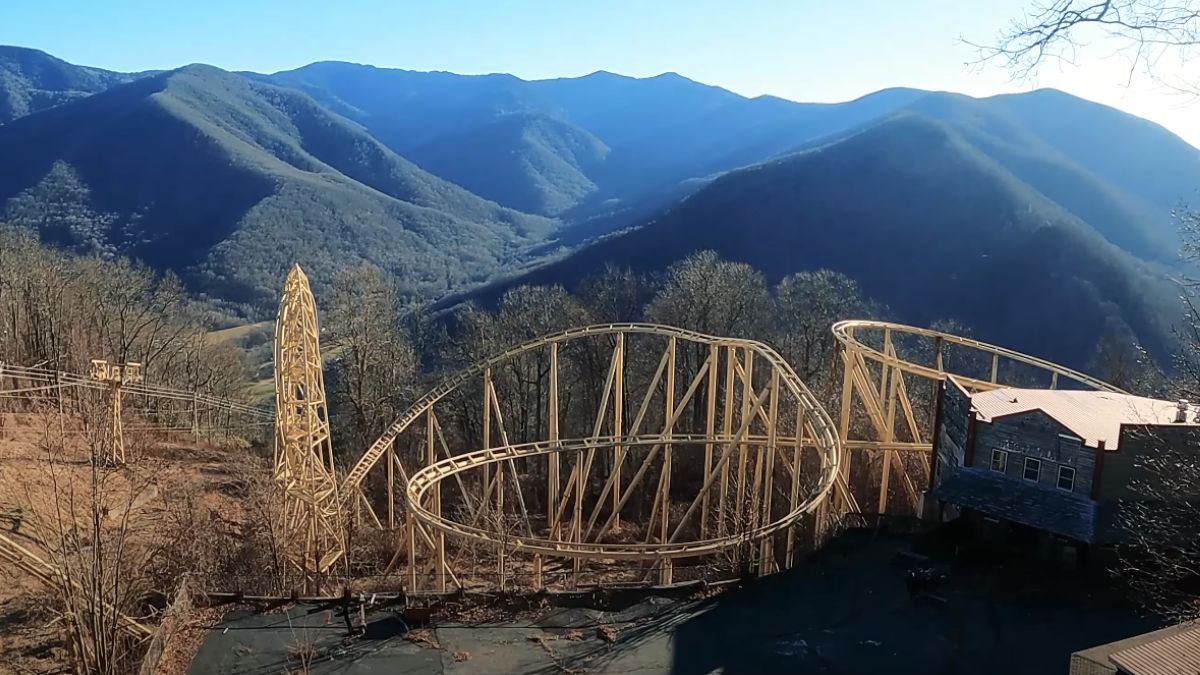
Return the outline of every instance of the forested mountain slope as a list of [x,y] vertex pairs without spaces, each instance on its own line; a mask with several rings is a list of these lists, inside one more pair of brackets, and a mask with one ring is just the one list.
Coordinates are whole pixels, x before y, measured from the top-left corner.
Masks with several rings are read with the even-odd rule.
[[[1081,363],[1100,333],[1128,333],[1163,354],[1178,307],[1168,274],[1179,274],[1179,235],[1170,213],[1200,187],[1200,152],[1160,126],[1054,90],[977,99],[950,93],[891,88],[840,104],[799,103],[766,96],[750,98],[673,74],[637,79],[601,71],[582,77],[529,81],[505,74],[469,76],[324,62],[266,76],[192,65],[172,72],[124,74],[71,65],[36,50],[0,48],[0,218],[37,231],[45,241],[76,250],[135,256],[158,269],[178,270],[192,288],[260,313],[271,306],[278,280],[292,261],[308,268],[319,293],[337,269],[366,260],[397,276],[406,291],[432,301],[491,282],[498,289],[526,279],[571,281],[610,261],[655,270],[706,247],[758,266],[774,279],[796,270],[827,267],[849,274],[905,321],[956,317],[990,340],[1048,349],[1067,362]],[[566,257],[525,277],[523,270]]]
[[832,144],[725,175],[670,210],[628,232],[607,239],[508,284],[562,282],[569,285],[611,263],[656,271],[695,251],[711,248],[726,258],[751,263],[774,281],[793,271],[826,267],[856,278],[867,295],[886,303],[896,319],[922,325],[940,318],[954,318],[972,327],[985,339],[1077,365],[1087,360],[1100,336],[1115,331],[1137,339],[1162,358],[1170,348],[1170,323],[1178,313],[1175,288],[1162,272],[1109,243],[1091,227],[1026,184],[947,124],[917,114],[901,114]]
[[[528,81],[504,74],[468,76],[439,72],[425,73],[336,62],[323,62],[259,78],[302,89],[327,106],[361,123],[385,144],[428,169],[509,206],[551,214],[567,213],[574,206],[583,214],[594,213],[613,201],[625,203],[671,188],[678,182],[766,159],[816,137],[850,128],[920,96],[919,90],[887,90],[844,104],[801,104],[770,97],[751,99],[671,73],[649,78],[632,78],[601,71],[584,77]],[[455,161],[470,156],[478,161]]]
[[270,297],[287,265],[299,261],[318,279],[329,278],[335,268],[364,259],[400,275],[413,290],[430,294],[486,278],[550,232],[553,222],[506,209],[424,171],[382,145],[354,123],[333,114],[300,92],[257,82],[207,66],[190,67],[142,79],[0,126],[0,157],[18,157],[21,161],[0,163],[0,202],[4,220],[38,229],[44,238],[78,250],[110,250],[133,254],[155,267],[179,270],[194,283],[229,300],[255,302]]
[[71,64],[38,50],[0,45],[0,125],[17,118],[93,94],[145,75],[145,73],[121,73]]

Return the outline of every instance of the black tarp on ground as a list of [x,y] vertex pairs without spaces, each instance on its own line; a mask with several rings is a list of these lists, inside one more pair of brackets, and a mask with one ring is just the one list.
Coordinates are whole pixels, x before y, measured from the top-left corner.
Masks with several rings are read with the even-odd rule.
[[[320,656],[308,671],[315,674],[406,673],[411,675],[609,673],[628,675],[756,675],[764,673],[1024,673],[1056,675],[1066,672],[1071,652],[1158,627],[1114,600],[1104,581],[1076,571],[1056,571],[1013,563],[938,561],[950,575],[933,591],[942,601],[909,595],[904,566],[896,563],[896,553],[909,547],[904,541],[849,534],[797,569],[758,580],[706,601],[677,601],[651,597],[614,612],[583,608],[547,608],[527,619],[475,624],[445,622],[428,629],[438,648],[404,639],[405,625],[392,613],[382,610],[369,616],[368,636],[344,643],[345,623],[336,609],[297,607],[287,614],[232,613],[209,636],[188,671],[189,675],[272,675],[300,670],[295,645],[311,638]],[[596,630],[600,625],[618,628],[616,643],[605,641]]]

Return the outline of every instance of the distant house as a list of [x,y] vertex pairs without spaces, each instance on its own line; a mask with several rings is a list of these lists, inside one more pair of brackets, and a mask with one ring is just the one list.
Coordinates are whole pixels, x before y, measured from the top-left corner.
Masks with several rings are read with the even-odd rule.
[[1186,623],[1076,652],[1071,657],[1069,675],[1194,675],[1200,671],[1200,626],[1194,623]]
[[1004,388],[971,394],[951,377],[941,387],[935,432],[932,495],[944,521],[960,516],[1023,526],[1083,544],[1118,543],[1122,538],[1117,517],[1123,501],[1145,499],[1143,487],[1162,478],[1145,467],[1145,457],[1168,450],[1200,453],[1200,425],[1189,413],[1187,403],[1159,400],[1109,392]]

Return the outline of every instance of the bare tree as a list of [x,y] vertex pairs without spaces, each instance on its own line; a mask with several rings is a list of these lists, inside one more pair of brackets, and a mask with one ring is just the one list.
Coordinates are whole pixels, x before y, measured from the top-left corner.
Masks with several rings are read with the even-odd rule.
[[1137,342],[1136,338],[1126,332],[1110,331],[1103,335],[1089,364],[1088,371],[1102,380],[1134,394],[1146,396],[1162,395],[1165,388],[1165,377],[1155,364],[1145,349]]
[[1130,55],[1130,78],[1140,69],[1151,78],[1183,91],[1200,93],[1195,83],[1182,79],[1167,80],[1160,75],[1163,59],[1174,58],[1182,65],[1191,61],[1200,45],[1200,4],[1192,0],[1042,0],[1010,23],[991,43],[978,45],[982,61],[1000,61],[1019,78],[1031,77],[1048,61],[1073,61],[1079,48],[1094,38],[1102,38]]
[[[85,675],[122,675],[136,672],[145,648],[144,635],[130,628],[130,616],[135,616],[143,599],[151,589],[145,571],[144,549],[135,542],[137,503],[147,494],[151,483],[143,477],[105,469],[94,446],[82,477],[60,436],[52,436],[48,431],[42,440],[46,471],[50,485],[50,505],[45,507],[29,493],[31,530],[36,545],[46,560],[50,589],[65,629],[69,653],[76,671]],[[103,426],[102,404],[85,407],[83,419],[86,428]],[[94,444],[98,435],[88,433],[89,442]]]
[[333,357],[332,396],[341,433],[334,435],[340,444],[362,449],[392,421],[412,395],[417,378],[417,357],[402,329],[399,298],[391,279],[379,269],[369,264],[342,270],[334,279],[328,300],[328,351]]
[[672,265],[667,271],[663,285],[644,312],[648,320],[715,335],[745,337],[760,337],[766,334],[770,315],[771,299],[762,274],[748,264],[725,261],[712,251],[701,251]]
[[[1200,492],[1200,459],[1195,450],[1200,441],[1193,429],[1182,429],[1171,434],[1174,438],[1169,439],[1146,430],[1137,435],[1153,450],[1139,454],[1127,497],[1118,502],[1114,525],[1127,545],[1120,550],[1118,569],[1121,577],[1134,592],[1134,598],[1143,609],[1169,620],[1186,621],[1200,619],[1200,540],[1196,536],[1196,499]],[[1186,438],[1174,437],[1186,433]]]
[[776,288],[775,344],[800,377],[811,384],[828,370],[834,344],[831,327],[836,321],[849,318],[870,318],[879,310],[864,298],[856,282],[843,274],[827,270],[798,272],[783,279]]
[[83,273],[89,281],[82,290],[94,309],[91,318],[93,332],[100,336],[105,353],[99,356],[119,362],[140,361],[148,371],[159,361],[173,357],[182,346],[183,337],[193,328],[189,321],[183,320],[185,297],[181,282],[172,274],[157,276],[147,268],[124,259],[112,261],[89,259],[82,262]]
[[656,289],[649,278],[630,269],[607,264],[601,272],[586,279],[578,290],[578,294],[594,315],[597,321],[618,322],[631,322],[640,320],[645,306],[653,296]]
[[[1190,427],[1166,432],[1173,438],[1140,438],[1151,450],[1140,454],[1127,495],[1119,501],[1115,521],[1117,536],[1123,541],[1118,572],[1143,607],[1167,619],[1190,620],[1200,617],[1200,550],[1195,543],[1200,464],[1195,449],[1200,440]],[[1000,60],[1017,77],[1029,77],[1048,61],[1073,58],[1079,48],[1097,36],[1130,58],[1130,81],[1139,70],[1150,79],[1191,95],[1200,95],[1198,83],[1186,75],[1176,76],[1178,69],[1164,67],[1168,58],[1185,67],[1192,62],[1200,45],[1200,3],[1193,0],[1054,0],[1037,4],[998,35],[994,44],[979,48],[984,61]],[[1161,378],[1143,350],[1129,335],[1109,332],[1100,342],[1091,364],[1094,373],[1106,380],[1138,394],[1159,391]],[[1185,320],[1178,326],[1179,347],[1173,390],[1192,399],[1200,394],[1200,312],[1194,298],[1195,282],[1184,285]],[[1176,213],[1183,235],[1182,258],[1194,262],[1200,254],[1200,215],[1186,208]]]
[[202,318],[196,304],[187,298],[178,279],[171,275],[159,276],[149,269],[123,259],[82,258],[41,246],[31,234],[0,226],[0,361],[80,372],[91,358],[104,358],[115,362],[138,361],[161,383],[196,389],[197,379],[214,381],[241,373],[238,368],[226,369],[230,364],[227,354],[220,358],[223,373],[200,374],[196,367],[211,359],[219,349],[207,343]]

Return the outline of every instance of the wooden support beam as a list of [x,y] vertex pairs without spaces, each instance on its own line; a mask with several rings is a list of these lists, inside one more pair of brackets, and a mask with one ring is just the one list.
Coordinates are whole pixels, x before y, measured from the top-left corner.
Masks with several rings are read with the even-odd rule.
[[[778,436],[779,392],[780,381],[778,369],[772,369],[770,379],[770,393],[767,406],[770,423],[768,429],[767,451],[763,463],[763,509],[759,524],[764,526],[772,522],[773,483],[774,461]],[[759,556],[759,574],[764,575],[772,573],[775,569],[773,539],[770,535],[762,538]]]
[[[532,537],[532,530],[518,474],[513,459],[508,459],[504,463],[509,470],[509,474],[514,486],[514,492],[522,521],[528,535]],[[491,397],[496,424],[504,447],[510,447],[510,443],[497,395],[492,382]],[[502,516],[504,503],[502,467],[497,467],[497,510]]]
[[[635,487],[639,486],[652,461],[663,447],[664,443],[657,443],[652,447],[628,485],[615,511],[604,524],[595,538],[602,538],[614,523],[615,519],[615,513],[620,513]],[[684,395],[678,402],[665,427],[672,427],[677,423],[705,376],[703,367],[693,380]],[[597,518],[607,490],[611,486],[612,476],[601,493],[597,506],[593,509],[589,522],[585,540],[592,540],[591,534],[593,526]],[[648,522],[654,523],[653,515]]]
[[737,433],[725,447],[719,460],[717,468],[705,476],[705,479],[699,491],[677,524],[675,529],[667,543],[674,543],[678,538],[700,504],[704,492],[710,489],[716,479],[721,466],[729,463],[735,447],[740,447],[750,430],[752,419],[752,413],[764,405],[770,393],[770,386],[763,389],[754,399],[751,405],[751,413],[746,415],[741,423]]
[[[722,427],[722,438],[728,441],[732,434],[733,412],[735,389],[734,367],[737,361],[737,352],[735,346],[730,345],[726,347],[726,370]],[[729,479],[728,467],[721,472],[718,505],[717,528],[719,536],[724,536],[727,531],[727,499]]]
[[[804,432],[805,426],[805,408],[799,401],[796,406],[796,428],[792,459],[791,488],[789,494],[789,511],[796,509],[799,503],[799,495]],[[785,567],[790,569],[794,561],[794,555],[796,526],[788,527],[786,538],[785,559]]]
[[[897,370],[892,375],[886,401],[886,415],[885,426],[880,440],[887,444],[895,439],[895,416],[897,404],[898,388],[901,372]],[[887,506],[890,471],[894,453],[888,449],[884,449],[880,484],[878,513],[882,515],[886,513]],[[890,352],[891,346],[889,342],[887,348]]]
[[[624,385],[625,344],[624,333],[618,333],[614,353],[614,373],[613,436],[620,439],[623,433]],[[615,526],[620,527],[620,514],[616,507],[620,503],[621,485],[621,469],[624,459],[624,448],[618,439],[613,450],[612,477],[613,475],[612,502],[613,511],[616,515]]]
[[[715,434],[715,416],[717,397],[717,364],[721,348],[715,343],[710,345],[707,369],[705,428],[707,440],[705,444],[703,469],[706,476],[711,470],[713,455],[713,444],[712,440]],[[703,499],[701,510],[700,538],[707,538],[710,509],[709,494],[705,493]]]
[[[668,418],[668,422],[663,427],[673,427],[681,416],[687,405],[695,395],[700,383],[704,379],[706,364],[696,376]],[[590,540],[592,530],[607,496],[614,485],[617,475],[613,471],[603,487],[589,518],[584,540]],[[625,502],[623,497],[611,512],[605,527],[598,536],[602,536],[607,531],[607,527],[614,526]],[[643,474],[640,469],[627,487],[626,494],[638,485]],[[653,447],[651,453],[657,452],[661,444]]]
[[[446,575],[445,534],[439,530],[433,535],[434,541],[434,553],[436,560],[435,585],[438,591],[446,592]],[[435,431],[437,424],[434,410],[431,405],[428,410],[426,424],[426,466],[431,465],[437,461],[435,443]],[[439,484],[433,491],[431,510],[436,516],[441,517],[441,485]]]
[[[548,423],[548,439],[553,443],[557,443],[559,438],[558,357],[558,342],[553,342],[549,345],[550,355],[548,405],[547,417]],[[551,537],[555,537],[558,530],[558,505],[560,489],[560,455],[557,451],[549,455],[547,459],[548,464],[546,512],[548,527]]]
[[[670,492],[673,448],[671,441],[674,429],[675,387],[677,338],[671,335],[668,339],[668,362],[666,376],[664,419],[664,444],[663,463],[660,483],[662,520],[659,531],[660,542],[666,539],[670,518]],[[672,564],[670,559],[664,559],[661,564],[660,584],[670,584],[672,577]]]
[[[739,444],[737,474],[737,504],[736,517],[740,527],[744,527],[749,520],[747,497],[746,479],[748,455],[748,446],[744,438]],[[742,404],[741,409],[742,423],[748,426],[752,424],[750,397],[753,391],[753,374],[754,354],[752,350],[745,350],[742,371]]]
[[[853,384],[855,380],[855,372],[859,366],[858,361],[852,357],[847,350],[842,350],[843,383],[841,399],[839,423],[839,437],[844,447],[848,444],[849,438],[851,407],[853,396]],[[841,475],[840,481],[846,486],[846,492],[849,493],[850,475],[850,470],[853,458],[849,452],[844,452],[842,464],[839,468]],[[849,512],[849,497],[845,501],[845,508]]]
[[388,530],[395,529],[395,515],[394,511],[395,497],[395,488],[394,465],[394,441],[388,449],[385,461],[386,465],[386,483],[387,505],[387,514]]
[[[482,416],[482,449],[491,449],[491,416],[492,406],[491,397],[493,389],[491,385],[492,377],[491,367],[483,368],[482,377],[483,403]],[[482,486],[481,511],[490,511],[490,493],[492,492],[491,465],[487,464],[482,469]]]

